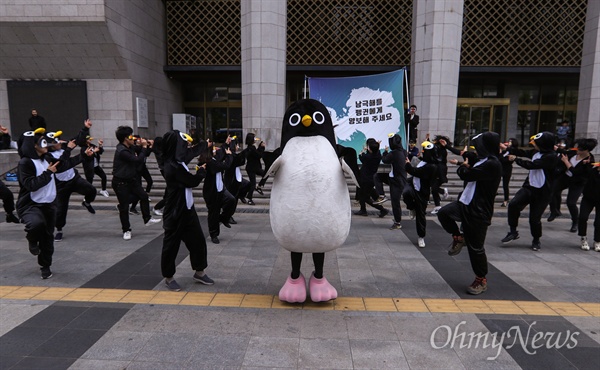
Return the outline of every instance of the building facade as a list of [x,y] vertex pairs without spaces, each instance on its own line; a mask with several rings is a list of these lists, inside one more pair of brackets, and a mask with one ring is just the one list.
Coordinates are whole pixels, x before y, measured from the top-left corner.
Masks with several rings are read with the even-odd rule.
[[[242,135],[252,130],[272,149],[279,145],[281,119],[287,105],[305,95],[304,77],[337,77],[379,73],[406,67],[409,72],[409,98],[420,114],[419,140],[428,133],[449,135],[458,146],[466,143],[472,134],[489,130],[499,132],[503,139],[514,137],[523,143],[539,131],[554,131],[563,120],[569,121],[573,137],[598,137],[600,122],[600,2],[589,0],[286,0],[63,0],[59,1],[13,0],[0,2],[0,122],[8,122],[13,133],[25,130],[30,108],[38,108],[50,123],[59,122],[75,130],[85,117],[76,117],[84,109],[94,123],[93,133],[114,144],[114,129],[121,124],[132,125],[140,134],[150,137],[161,134],[172,127],[172,113],[187,113],[195,118],[197,136],[219,140],[228,134]],[[87,107],[73,99],[62,102],[54,98],[67,95],[66,85],[85,82],[78,92],[87,94]],[[59,110],[63,116],[47,118]],[[80,109],[68,111],[70,104]]]

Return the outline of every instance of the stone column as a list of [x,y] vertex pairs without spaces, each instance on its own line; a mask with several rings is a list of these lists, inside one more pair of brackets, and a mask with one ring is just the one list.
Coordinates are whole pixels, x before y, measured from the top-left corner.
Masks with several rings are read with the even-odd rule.
[[413,19],[410,88],[410,103],[417,105],[420,122],[418,129],[418,141],[424,140],[427,133],[431,133],[432,137],[437,134],[446,135],[452,139],[454,135],[456,115],[458,86],[460,63],[461,40],[464,0],[415,0],[413,4]]
[[280,145],[282,119],[285,111],[286,79],[286,29],[287,1],[275,0],[241,0],[241,40],[242,92],[242,114],[244,133],[253,132],[267,144],[267,149],[272,150]]
[[[589,0],[587,9],[580,75],[579,85],[576,132],[576,137],[600,138],[600,2]],[[593,153],[600,153],[600,148],[597,147]]]

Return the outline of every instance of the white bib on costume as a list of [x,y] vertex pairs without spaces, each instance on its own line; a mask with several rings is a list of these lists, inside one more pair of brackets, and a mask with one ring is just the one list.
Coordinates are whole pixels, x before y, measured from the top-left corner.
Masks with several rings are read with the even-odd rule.
[[241,183],[242,181],[242,176],[241,172],[240,167],[236,167],[235,170],[235,177],[236,181]]
[[[31,192],[30,196],[33,201],[37,203],[51,203],[55,200],[56,196],[56,186],[54,178],[54,174],[51,174],[52,179],[48,184],[41,188],[35,191]],[[36,176],[42,175],[48,168],[49,164],[46,160],[40,159],[31,159],[36,169]]]
[[99,165],[97,158],[94,156],[93,162],[93,166],[96,167],[100,166]]
[[[65,182],[70,180],[74,178],[75,174],[75,172],[73,168],[72,168],[60,173],[56,173],[54,174],[57,180]],[[60,150],[51,152],[50,154],[55,158],[58,159],[61,157],[65,150],[61,149]]]
[[[416,191],[420,191],[421,187],[421,185],[420,178],[416,176],[413,176],[413,182],[414,188]],[[424,161],[422,161],[415,167],[418,168],[425,166],[428,163]]]
[[[477,181],[470,181],[472,182],[468,182],[459,199],[460,202],[466,205],[469,205],[472,200],[474,193],[476,189],[476,185]],[[487,161],[487,158],[485,158],[473,164],[473,167],[476,167]]]
[[[543,187],[543,186],[545,182],[545,175],[543,171],[543,169],[532,169],[529,173],[529,183],[532,187],[539,188]],[[532,160],[533,161],[542,157],[542,154],[538,152],[533,155]]]
[[[571,156],[570,162],[573,167],[577,166],[583,159],[578,160],[576,155],[575,154],[572,158]],[[572,177],[573,177],[573,175],[569,168],[566,172],[565,172],[567,176]]]
[[[193,197],[192,188],[185,188],[186,205],[188,209],[191,209],[193,206]],[[181,162],[180,163],[184,168],[186,171],[190,172],[189,169],[185,163]]]
[[389,175],[390,178],[394,178],[393,165],[390,170]]

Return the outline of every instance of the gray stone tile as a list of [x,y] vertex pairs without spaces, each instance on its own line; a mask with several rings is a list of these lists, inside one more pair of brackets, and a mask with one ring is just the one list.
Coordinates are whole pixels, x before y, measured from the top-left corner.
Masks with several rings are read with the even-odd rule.
[[235,368],[241,366],[244,360],[250,341],[250,336],[232,335],[202,335],[195,338],[195,349],[188,361],[187,365],[191,368]]
[[458,348],[455,346],[454,350],[462,362],[465,368],[474,370],[485,369],[495,370],[496,369],[521,369],[521,367],[510,355],[503,347],[499,352],[497,348],[493,348],[491,347],[485,348],[481,345],[477,347],[473,346],[472,348]]
[[121,331],[109,331],[81,356],[82,359],[96,360],[129,361],[134,360],[137,355],[144,346],[148,340],[152,337],[152,333],[148,333]]
[[349,369],[353,368],[352,357],[349,340],[347,339],[308,339],[300,338],[299,355],[299,360],[298,365],[301,368],[316,369]]
[[301,333],[301,338],[336,339],[348,338],[348,332],[343,313],[336,311],[318,311],[302,310]]
[[196,342],[200,335],[196,335],[184,333],[153,333],[134,359],[136,361],[143,361],[164,362],[172,365],[169,366],[177,366],[186,364],[191,355],[196,351],[202,351],[201,347],[197,346]]
[[348,335],[348,339],[368,339],[388,341],[398,340],[398,337],[391,322],[390,316],[346,316],[345,321],[347,325]]
[[2,318],[0,321],[0,337],[45,309],[49,305],[45,304],[35,304],[18,302],[20,303],[10,303],[12,304],[4,303],[0,304],[0,317]]
[[249,342],[247,350],[243,359],[242,366],[271,367],[293,367],[297,366],[300,341],[300,338],[276,338],[252,337]]
[[454,350],[445,348],[441,349],[433,349],[430,342],[408,341],[401,341],[400,343],[406,359],[411,369],[465,369],[460,359]]
[[255,337],[274,337],[295,338],[299,338],[301,332],[302,312],[299,310],[263,310],[258,315],[251,330],[252,336]]
[[352,356],[353,367],[360,369],[409,369],[408,363],[404,357],[399,341],[372,340],[356,339],[351,339],[350,344]]
[[117,370],[130,369],[133,367],[129,367],[130,361],[123,361],[101,360],[93,360],[80,358],[72,364],[69,368],[71,370]]

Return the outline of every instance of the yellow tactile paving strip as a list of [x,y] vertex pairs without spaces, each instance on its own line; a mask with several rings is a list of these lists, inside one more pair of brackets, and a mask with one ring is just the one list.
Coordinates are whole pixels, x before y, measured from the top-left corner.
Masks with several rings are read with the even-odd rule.
[[600,317],[600,303],[562,302],[512,301],[504,300],[483,300],[396,298],[340,297],[333,301],[316,304],[311,302],[300,304],[288,304],[271,295],[191,292],[178,292],[143,290],[107,289],[73,288],[22,286],[0,286],[0,299],[13,300],[34,300],[90,302],[130,303],[216,307],[262,308],[281,309],[326,310],[353,311],[384,312],[454,313],[497,314],[559,316],[575,316]]

